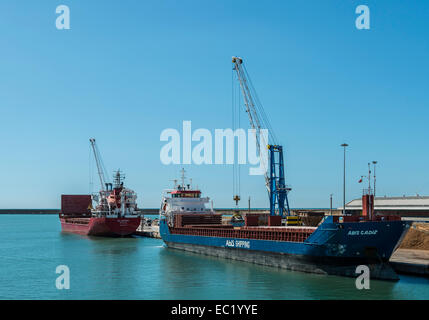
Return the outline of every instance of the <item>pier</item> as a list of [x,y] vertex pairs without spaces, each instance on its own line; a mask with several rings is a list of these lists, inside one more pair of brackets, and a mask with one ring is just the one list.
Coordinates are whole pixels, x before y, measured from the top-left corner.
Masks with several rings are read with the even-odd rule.
[[139,226],[134,234],[135,235],[145,237],[162,239],[161,238],[159,231],[158,219],[142,218]]
[[159,231],[159,226],[144,226],[141,228],[139,227],[134,234],[139,236],[153,238],[161,239]]
[[402,249],[397,249],[392,256],[390,260],[391,265],[397,273],[409,274],[429,277],[429,250]]

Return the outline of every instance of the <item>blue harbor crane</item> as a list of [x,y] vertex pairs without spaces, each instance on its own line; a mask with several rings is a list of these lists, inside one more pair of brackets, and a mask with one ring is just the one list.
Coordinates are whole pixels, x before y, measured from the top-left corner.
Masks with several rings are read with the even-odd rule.
[[262,165],[267,166],[263,163],[261,148],[261,144],[268,149],[269,155],[269,168],[264,167],[265,175],[265,183],[268,191],[270,202],[270,215],[290,216],[290,211],[288,199],[288,194],[292,189],[285,184],[285,177],[283,151],[283,147],[277,143],[269,144],[266,137],[261,132],[262,129],[268,129],[274,142],[276,139],[268,118],[260,102],[243,62],[242,58],[237,57],[233,57],[232,61],[241,90],[251,127],[255,133],[257,150],[260,156]]

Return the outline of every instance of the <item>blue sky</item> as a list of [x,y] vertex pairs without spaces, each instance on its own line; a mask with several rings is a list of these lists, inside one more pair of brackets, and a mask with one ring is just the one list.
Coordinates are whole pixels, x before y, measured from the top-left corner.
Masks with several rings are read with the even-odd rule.
[[[161,131],[167,128],[181,129],[183,120],[191,120],[194,128],[227,128],[231,126],[231,55],[242,56],[277,136],[285,149],[287,182],[294,188],[289,197],[292,207],[329,207],[329,194],[334,193],[334,206],[340,206],[342,201],[342,150],[339,145],[344,141],[350,144],[347,162],[347,200],[359,197],[363,186],[356,181],[366,173],[368,161],[377,160],[377,195],[429,195],[428,144],[429,94],[429,3],[425,1],[378,0],[374,1],[317,0],[263,1],[159,1],[103,1],[51,0],[37,1],[7,0],[0,3],[0,135],[1,208],[59,208],[61,193],[76,194],[88,192],[91,157],[88,138],[96,137],[108,171],[120,168],[127,174],[127,186],[138,191],[140,207],[158,207],[162,191],[179,175],[180,166],[163,166],[159,160]],[[194,182],[220,207],[233,207],[232,166],[187,165],[187,169]],[[262,176],[248,176],[243,167],[241,188],[242,206],[246,206],[249,195],[255,208],[269,206]],[[55,7],[60,4],[69,5],[71,12],[71,30],[58,31],[55,27]],[[357,30],[355,8],[361,4],[367,4],[371,11],[371,30]],[[241,122],[247,130],[246,114],[242,112]]]

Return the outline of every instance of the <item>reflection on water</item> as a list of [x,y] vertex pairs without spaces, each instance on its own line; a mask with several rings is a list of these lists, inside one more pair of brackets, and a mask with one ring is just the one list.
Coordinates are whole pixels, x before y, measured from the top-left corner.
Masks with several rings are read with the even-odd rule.
[[[371,290],[356,290],[355,279],[294,272],[185,252],[166,248],[161,240],[148,238],[107,238],[89,237],[61,232],[58,216],[14,215],[0,215],[0,299],[254,299],[429,299],[429,279],[402,276],[400,282],[371,281]],[[70,267],[71,290],[56,290],[55,285],[55,269],[60,263]]]
[[161,267],[165,272],[165,279],[169,282],[165,289],[168,296],[181,296],[185,295],[185,299],[192,295],[197,291],[201,291],[210,286],[215,290],[205,298],[214,299],[352,299],[399,299],[407,297],[395,293],[395,287],[399,284],[394,282],[371,281],[372,290],[366,291],[357,290],[355,286],[355,279],[350,278],[293,272],[285,270],[250,264],[243,262],[228,260],[165,248],[160,254],[161,258]]

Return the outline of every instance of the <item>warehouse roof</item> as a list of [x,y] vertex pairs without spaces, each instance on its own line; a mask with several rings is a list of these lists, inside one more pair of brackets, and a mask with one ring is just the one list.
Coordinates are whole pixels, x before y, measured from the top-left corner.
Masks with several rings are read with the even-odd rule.
[[[382,210],[429,210],[429,196],[403,196],[401,197],[377,197],[375,200],[375,209]],[[362,210],[362,199],[360,198],[351,201],[346,204],[346,210]],[[343,209],[342,208],[337,209]]]

